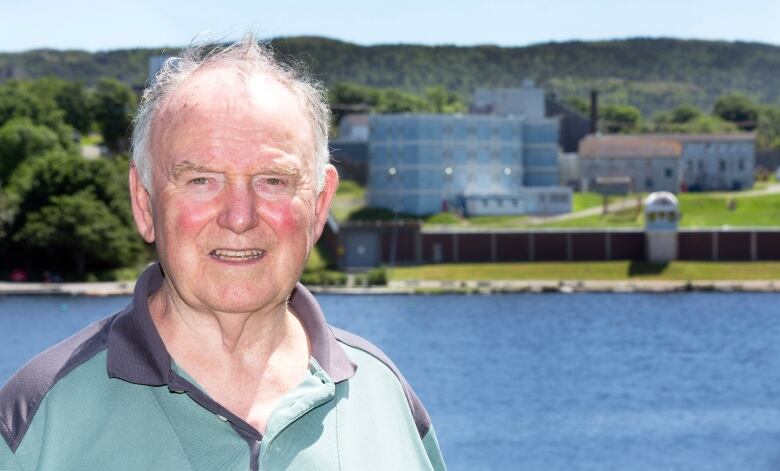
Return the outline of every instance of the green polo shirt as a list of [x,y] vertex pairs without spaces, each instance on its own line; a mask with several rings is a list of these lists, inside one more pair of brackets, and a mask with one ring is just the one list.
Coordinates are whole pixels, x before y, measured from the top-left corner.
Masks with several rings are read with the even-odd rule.
[[291,296],[290,306],[299,317],[311,341],[312,353],[306,378],[280,401],[270,416],[264,435],[212,399],[171,359],[151,319],[148,308],[148,297],[161,287],[163,275],[159,264],[148,267],[138,280],[132,302],[124,310],[91,326],[30,360],[0,391],[0,470],[209,470],[445,470],[442,458],[428,413],[395,366],[375,347],[359,337],[328,326],[316,299],[300,284]]

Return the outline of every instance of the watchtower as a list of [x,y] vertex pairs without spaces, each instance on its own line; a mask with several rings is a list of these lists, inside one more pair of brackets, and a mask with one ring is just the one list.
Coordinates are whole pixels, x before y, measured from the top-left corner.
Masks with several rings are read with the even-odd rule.
[[647,260],[651,262],[660,263],[668,262],[677,258],[677,234],[680,215],[678,198],[670,192],[661,192],[654,192],[647,196],[644,202],[646,249]]

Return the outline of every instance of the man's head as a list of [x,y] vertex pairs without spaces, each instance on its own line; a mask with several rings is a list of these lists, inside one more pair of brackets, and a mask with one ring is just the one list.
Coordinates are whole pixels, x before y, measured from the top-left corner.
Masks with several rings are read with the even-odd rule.
[[322,231],[338,178],[333,167],[328,164],[327,135],[329,112],[321,91],[279,64],[250,37],[240,43],[199,60],[191,52],[182,59],[168,62],[152,88],[145,93],[133,138],[133,156],[135,167],[130,174],[133,209],[139,232],[149,242],[155,241],[167,280],[177,296],[193,307],[225,312],[249,312],[282,304],[298,278],[310,250]]

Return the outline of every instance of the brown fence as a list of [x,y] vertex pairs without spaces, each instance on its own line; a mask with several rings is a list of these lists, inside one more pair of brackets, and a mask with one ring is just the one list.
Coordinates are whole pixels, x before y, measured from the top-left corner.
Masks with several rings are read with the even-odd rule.
[[[370,230],[378,240],[379,253],[373,263],[390,264],[544,261],[645,260],[645,232],[640,230],[496,230],[422,230],[417,224],[403,224],[396,226],[389,223],[371,226]],[[678,260],[743,261],[780,260],[780,228],[772,229],[729,230],[681,230],[678,234]],[[348,251],[350,227],[344,227],[342,234],[344,249]],[[364,234],[367,228],[361,225],[360,229]]]

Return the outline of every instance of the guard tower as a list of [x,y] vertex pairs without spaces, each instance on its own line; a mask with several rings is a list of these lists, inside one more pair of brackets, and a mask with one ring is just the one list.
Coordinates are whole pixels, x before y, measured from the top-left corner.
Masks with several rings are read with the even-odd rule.
[[672,193],[663,191],[650,193],[644,202],[646,250],[646,256],[648,261],[656,263],[665,263],[676,259],[678,246],[677,241],[677,233],[680,216],[678,200]]

